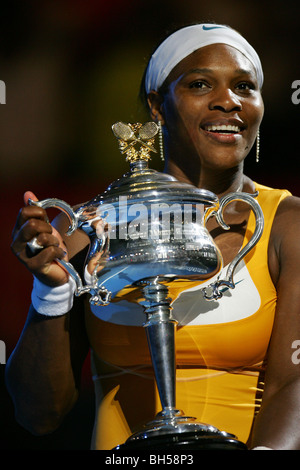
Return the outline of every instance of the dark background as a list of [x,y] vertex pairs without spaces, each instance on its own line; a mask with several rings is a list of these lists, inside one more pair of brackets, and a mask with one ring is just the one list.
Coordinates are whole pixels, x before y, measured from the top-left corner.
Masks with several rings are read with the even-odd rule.
[[[300,80],[299,60],[300,31],[299,24],[300,8],[295,1],[270,1],[236,2],[232,0],[208,2],[193,0],[126,0],[60,0],[34,0],[20,1],[12,0],[1,5],[0,18],[0,79],[6,83],[6,104],[0,105],[0,161],[1,229],[0,234],[1,264],[1,283],[0,340],[5,341],[7,359],[20,336],[29,304],[32,281],[31,276],[10,252],[11,234],[18,211],[22,204],[24,191],[30,189],[41,199],[47,197],[58,197],[72,204],[88,200],[106,188],[107,184],[117,178],[127,169],[111,131],[111,126],[115,121],[135,122],[148,120],[138,101],[139,84],[148,57],[153,47],[168,29],[191,22],[211,21],[228,24],[242,33],[257,50],[263,63],[265,78],[263,93],[266,111],[261,130],[260,164],[255,164],[255,151],[251,152],[246,162],[246,173],[259,183],[288,189],[300,197],[299,174],[299,107],[291,102],[293,80]],[[15,422],[12,405],[4,384],[5,365],[0,365],[0,449],[89,449],[95,407],[88,359],[83,372],[83,392],[80,400],[59,431],[50,436],[36,438],[30,435]],[[154,158],[151,165],[159,169],[159,162]]]

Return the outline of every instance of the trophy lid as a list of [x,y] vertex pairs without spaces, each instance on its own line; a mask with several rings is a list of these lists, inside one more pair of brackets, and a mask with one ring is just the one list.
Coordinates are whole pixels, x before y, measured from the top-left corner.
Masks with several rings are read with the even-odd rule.
[[[149,168],[148,163],[151,151],[156,153],[156,149],[153,147],[155,135],[158,133],[158,127],[156,123],[150,122],[143,124],[127,124],[119,122],[112,126],[113,133],[119,141],[119,147],[122,154],[126,154],[126,159],[130,165],[130,171],[126,173],[121,177],[110,184],[106,190],[96,198],[98,203],[114,203],[121,196],[126,196],[128,200],[136,202],[141,201],[146,199],[151,202],[153,200],[174,201],[202,203],[208,205],[213,205],[218,202],[218,198],[214,193],[207,190],[197,188],[187,183],[180,182],[173,176]],[[134,147],[136,144],[140,144],[139,151]]]

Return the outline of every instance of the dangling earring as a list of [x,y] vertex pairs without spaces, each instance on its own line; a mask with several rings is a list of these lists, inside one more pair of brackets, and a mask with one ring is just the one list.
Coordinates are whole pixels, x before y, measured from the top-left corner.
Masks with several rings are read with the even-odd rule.
[[259,161],[260,145],[260,131],[258,128],[256,139],[256,163],[260,162]]
[[158,121],[159,133],[159,142],[160,156],[162,161],[164,161],[164,155],[163,138],[162,125],[160,120]]

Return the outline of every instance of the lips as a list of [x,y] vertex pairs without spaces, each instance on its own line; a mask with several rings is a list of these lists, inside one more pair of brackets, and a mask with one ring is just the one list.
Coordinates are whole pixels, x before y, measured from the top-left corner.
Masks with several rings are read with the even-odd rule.
[[202,129],[208,132],[225,133],[225,134],[230,133],[238,133],[242,132],[245,128],[246,127],[244,123],[240,120],[238,119],[218,119],[218,120],[203,122],[201,126]]
[[243,131],[246,127],[242,121],[238,119],[221,119],[202,123],[201,128],[209,138],[210,137],[215,141],[221,143],[236,143],[241,137]]

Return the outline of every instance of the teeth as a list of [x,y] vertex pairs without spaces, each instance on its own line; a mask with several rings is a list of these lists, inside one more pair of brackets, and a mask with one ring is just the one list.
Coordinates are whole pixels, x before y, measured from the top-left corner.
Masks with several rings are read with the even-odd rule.
[[213,125],[211,126],[206,126],[206,130],[209,131],[219,131],[236,132],[240,132],[241,130],[241,128],[237,126],[231,125],[221,125],[217,126]]

